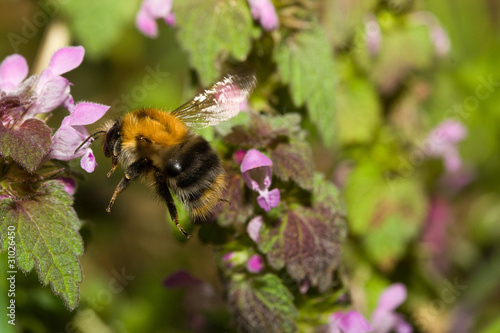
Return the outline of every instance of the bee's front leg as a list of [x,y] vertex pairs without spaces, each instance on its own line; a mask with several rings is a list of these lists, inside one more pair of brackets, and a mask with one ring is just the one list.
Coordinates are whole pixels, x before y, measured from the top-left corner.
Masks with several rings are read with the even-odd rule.
[[[125,176],[121,180],[115,189],[115,190],[106,210],[109,213],[118,195],[125,190],[132,180],[136,178],[140,175],[149,171],[152,167],[151,162],[146,159],[142,159],[131,164],[125,171]],[[116,169],[115,166],[112,170]]]
[[107,177],[107,179],[108,177],[109,179],[112,174],[116,169],[118,165],[118,157],[115,155],[113,155],[112,158],[112,167],[110,171],[108,172]]

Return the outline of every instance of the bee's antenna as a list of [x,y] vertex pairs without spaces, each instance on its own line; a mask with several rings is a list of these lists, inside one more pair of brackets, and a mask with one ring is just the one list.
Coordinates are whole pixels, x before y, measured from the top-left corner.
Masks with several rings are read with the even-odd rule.
[[99,134],[106,133],[106,131],[101,130],[92,134],[88,137],[75,149],[74,154],[76,154],[79,149],[86,143],[95,136]]

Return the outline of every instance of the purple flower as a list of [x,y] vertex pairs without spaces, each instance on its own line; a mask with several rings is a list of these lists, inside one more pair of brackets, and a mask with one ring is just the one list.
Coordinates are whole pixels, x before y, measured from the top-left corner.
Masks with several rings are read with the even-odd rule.
[[260,239],[260,237],[259,232],[263,222],[263,220],[262,216],[257,216],[250,220],[247,226],[247,232],[249,236],[253,241],[257,243]]
[[89,146],[90,142],[85,145],[75,153],[75,149],[90,135],[84,125],[92,124],[103,116],[109,108],[109,106],[87,102],[81,102],[74,107],[70,115],[64,118],[60,127],[53,136],[51,150],[49,157],[55,159],[67,161],[82,156],[81,163],[81,167],[88,172],[93,172],[97,164],[92,150]]
[[246,156],[246,151],[244,150],[237,150],[233,155],[233,159],[237,164],[241,165],[241,164],[243,161],[245,154]]
[[394,331],[397,333],[412,333],[412,327],[404,319],[400,314],[394,312],[395,309],[403,303],[407,296],[407,291],[405,286],[400,283],[395,283],[384,290],[379,299],[377,307],[373,313],[371,321],[374,333],[388,333]]
[[427,151],[430,156],[443,158],[446,171],[450,173],[458,171],[461,167],[462,163],[457,147],[458,142],[462,141],[467,136],[467,128],[459,122],[454,120],[445,120],[434,129],[429,135],[427,140],[431,147]]
[[65,78],[60,75],[72,70],[79,66],[83,60],[85,50],[81,45],[74,47],[66,47],[59,50],[53,55],[47,68],[43,70],[36,84],[35,90],[38,97],[36,101],[28,112],[27,116],[32,117],[40,113],[46,113],[51,111],[62,104],[68,109],[74,106],[73,99],[70,93],[70,87],[71,83]]
[[157,24],[155,20],[159,18],[163,18],[166,24],[171,26],[175,25],[175,15],[171,12],[172,8],[173,0],[144,0],[141,5],[136,17],[136,25],[139,30],[145,35],[149,37],[156,37],[158,33],[158,28]]
[[73,106],[73,100],[70,94],[70,82],[59,75],[78,67],[83,60],[84,52],[84,48],[80,46],[76,47],[68,47],[58,50],[53,56],[50,61],[49,67],[42,71],[40,77],[32,76],[26,79],[28,72],[28,66],[24,57],[17,54],[12,55],[6,58],[0,65],[0,98],[2,125],[8,128],[12,128],[15,124],[20,125],[26,120],[34,117],[40,113],[46,113],[51,111],[62,104],[68,108]]
[[259,21],[262,26],[265,30],[270,31],[276,29],[279,25],[278,17],[275,8],[273,4],[270,0],[248,0],[252,15],[254,19]]
[[6,57],[0,65],[0,89],[7,93],[10,93],[16,90],[21,82],[27,77],[28,73],[28,66],[26,61],[24,57],[18,54],[13,54],[13,55]]
[[277,206],[280,200],[280,193],[278,189],[269,190],[271,183],[272,169],[271,171],[272,162],[269,158],[253,148],[246,153],[241,165],[241,171],[245,182],[249,188],[259,193],[257,201],[260,207],[266,211],[270,211],[270,209]]
[[361,333],[370,332],[372,329],[370,325],[367,321],[361,314],[356,311],[351,311],[344,313],[340,312],[336,312],[331,315],[329,319],[328,330],[329,333]]
[[247,263],[247,269],[250,273],[254,273],[255,274],[261,272],[264,267],[264,262],[261,256],[257,254],[255,254],[250,257]]
[[57,180],[64,185],[64,189],[68,194],[73,195],[76,191],[76,183],[74,179],[73,178],[65,177],[58,177]]

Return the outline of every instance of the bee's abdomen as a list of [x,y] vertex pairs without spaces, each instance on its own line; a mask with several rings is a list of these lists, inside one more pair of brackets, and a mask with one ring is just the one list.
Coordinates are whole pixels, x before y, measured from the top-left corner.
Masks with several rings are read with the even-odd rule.
[[225,184],[225,172],[222,166],[220,159],[215,151],[204,138],[198,136],[186,142],[176,156],[169,158],[165,166],[165,172],[170,180],[171,187],[174,192],[184,203],[189,209],[193,218],[202,219],[207,217],[222,197]]

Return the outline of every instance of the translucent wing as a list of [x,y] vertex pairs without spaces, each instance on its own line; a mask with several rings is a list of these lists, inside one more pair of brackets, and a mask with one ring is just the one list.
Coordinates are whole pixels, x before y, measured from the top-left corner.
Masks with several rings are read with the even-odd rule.
[[227,120],[237,115],[246,102],[250,94],[255,87],[257,81],[254,72],[238,72],[227,74],[222,78],[197,95],[191,100],[172,112],[175,115],[183,121],[187,126],[195,128],[201,128],[214,125]]

